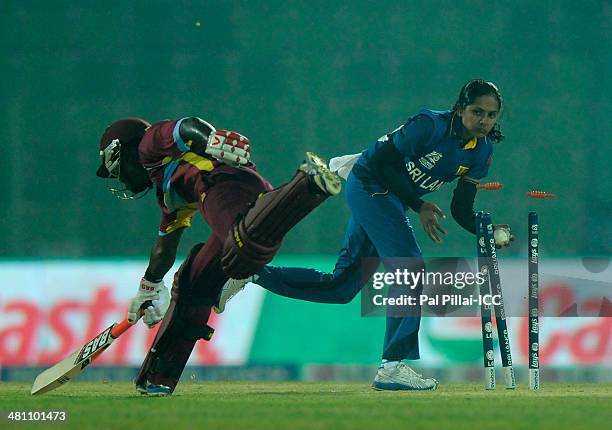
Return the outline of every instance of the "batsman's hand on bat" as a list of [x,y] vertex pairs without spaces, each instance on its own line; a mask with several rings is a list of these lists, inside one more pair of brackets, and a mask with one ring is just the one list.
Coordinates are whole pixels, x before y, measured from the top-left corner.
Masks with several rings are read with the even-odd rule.
[[209,137],[205,152],[214,158],[229,165],[245,165],[250,163],[250,147],[249,140],[244,136],[232,131],[224,130],[216,130]]
[[419,214],[420,221],[425,231],[432,241],[439,243],[444,242],[440,237],[447,234],[445,229],[441,226],[438,217],[445,220],[446,216],[442,210],[437,205],[428,202],[424,202],[420,209]]
[[511,232],[510,226],[507,224],[494,224],[493,226],[494,232],[494,236],[496,249],[504,248],[505,247],[509,247],[514,240],[514,236]]
[[133,325],[139,318],[139,312],[142,307],[144,302],[151,301],[151,305],[144,307],[143,312],[143,321],[149,328],[153,328],[156,324],[162,320],[170,304],[170,294],[167,288],[164,284],[163,280],[157,283],[148,281],[142,277],[137,295],[131,301],[128,308],[127,319]]

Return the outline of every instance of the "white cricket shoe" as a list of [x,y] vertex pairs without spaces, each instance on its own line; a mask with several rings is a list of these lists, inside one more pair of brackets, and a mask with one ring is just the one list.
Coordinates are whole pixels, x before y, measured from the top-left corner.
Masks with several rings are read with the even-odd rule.
[[245,287],[248,282],[252,282],[257,279],[257,275],[253,275],[249,277],[244,279],[235,279],[231,278],[227,280],[222,289],[220,293],[218,305],[213,307],[214,312],[218,314],[223,312],[228,302]]
[[396,364],[387,363],[387,367],[384,364],[379,367],[372,386],[375,390],[388,390],[392,391],[401,390],[433,390],[437,389],[438,381],[432,378],[424,378],[413,370],[406,364],[401,361]]

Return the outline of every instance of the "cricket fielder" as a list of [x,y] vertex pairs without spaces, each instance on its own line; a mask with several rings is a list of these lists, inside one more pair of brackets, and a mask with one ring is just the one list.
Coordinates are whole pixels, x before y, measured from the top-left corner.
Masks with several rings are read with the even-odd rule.
[[[324,273],[313,269],[264,266],[252,277],[251,281],[273,292],[287,297],[322,303],[349,303],[379,266],[371,263],[380,259],[388,273],[406,269],[414,273],[424,269],[422,254],[406,212],[409,208],[416,213],[430,240],[440,244],[445,231],[440,221],[446,217],[438,206],[422,199],[426,194],[439,190],[444,184],[458,180],[451,204],[451,212],[456,222],[471,233],[475,234],[475,214],[473,208],[478,182],[487,175],[492,156],[492,143],[504,139],[496,120],[502,106],[502,98],[495,84],[481,80],[471,80],[462,87],[454,107],[445,111],[423,109],[411,117],[405,124],[382,137],[362,153],[333,159],[329,165],[347,179],[345,195],[351,214],[342,248],[333,273]],[[435,379],[424,377],[412,370],[407,361],[420,359],[419,347],[420,307],[416,306],[404,315],[388,312],[381,363],[372,385],[376,390],[436,390],[438,383]],[[409,291],[417,300],[422,288],[420,284]]]
[[[152,304],[144,309],[143,322],[151,327],[164,319],[135,381],[138,392],[153,396],[166,396],[173,392],[195,344],[199,339],[210,340],[214,330],[207,324],[212,307],[218,304],[221,289],[229,278],[242,279],[252,275],[259,268],[270,262],[279,249],[283,237],[293,226],[330,196],[338,194],[341,189],[340,179],[328,170],[325,162],[310,152],[291,181],[275,189],[259,174],[250,159],[250,144],[247,138],[235,132],[218,129],[196,116],[150,124],[142,119],[130,118],[116,121],[105,130],[100,142],[101,163],[97,175],[119,184],[108,188],[121,199],[136,199],[154,187],[161,214],[159,236],[151,250],[149,262],[136,295],[129,304],[128,321],[135,322],[142,304],[150,300]],[[179,242],[184,229],[190,226],[194,215],[198,210],[213,232],[208,241],[194,246],[174,277],[171,295],[162,279],[174,263]]]

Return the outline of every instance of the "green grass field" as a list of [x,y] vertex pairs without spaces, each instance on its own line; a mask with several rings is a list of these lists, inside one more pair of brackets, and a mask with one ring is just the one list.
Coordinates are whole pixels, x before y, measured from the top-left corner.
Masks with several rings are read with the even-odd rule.
[[[149,429],[172,430],[213,425],[219,429],[378,429],[498,429],[563,429],[606,428],[612,420],[612,385],[578,384],[548,384],[540,392],[531,392],[524,387],[511,391],[500,388],[493,392],[487,392],[475,384],[442,385],[437,392],[375,392],[365,384],[326,383],[216,382],[215,383],[182,383],[171,398],[148,398],[137,395],[130,383],[81,383],[75,382],[36,398],[29,395],[29,384],[0,383],[0,428],[74,428]],[[25,411],[63,410],[67,412],[67,421],[58,423],[40,423],[8,422],[5,417],[10,410]]]

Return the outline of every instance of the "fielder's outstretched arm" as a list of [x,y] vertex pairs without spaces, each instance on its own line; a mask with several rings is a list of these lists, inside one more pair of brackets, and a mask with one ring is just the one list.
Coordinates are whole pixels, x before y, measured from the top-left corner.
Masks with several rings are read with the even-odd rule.
[[476,215],[473,209],[475,198],[477,191],[476,183],[469,179],[460,178],[454,191],[451,206],[451,213],[456,222],[466,230],[472,234],[476,234],[475,221]]

